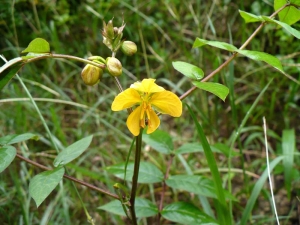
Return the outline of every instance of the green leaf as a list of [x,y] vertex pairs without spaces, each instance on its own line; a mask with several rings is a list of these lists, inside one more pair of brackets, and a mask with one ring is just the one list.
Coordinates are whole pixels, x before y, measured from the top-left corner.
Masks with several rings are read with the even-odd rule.
[[270,65],[281,72],[284,73],[281,62],[274,56],[267,53],[255,51],[245,50],[237,50],[237,52],[251,59],[259,61],[263,61]]
[[[293,6],[288,6],[290,7],[287,7],[280,12],[279,13],[279,20],[289,25],[291,25],[295,23],[300,20],[300,10]],[[276,11],[287,3],[287,1],[285,0],[275,0],[274,3],[274,10]],[[300,1],[298,0],[290,0],[290,3],[296,4],[300,5]]]
[[25,133],[23,134],[19,134],[21,135],[16,134],[12,135],[8,135],[0,138],[0,145],[9,145],[25,141],[31,139],[36,140],[40,139],[38,138],[40,137],[35,134],[29,133]]
[[54,161],[54,166],[57,167],[60,165],[65,165],[78,157],[88,148],[92,140],[93,136],[94,135],[90,135],[90,136],[84,138],[74,143],[66,148],[58,154]]
[[201,211],[196,207],[190,203],[182,202],[177,202],[168,205],[164,207],[161,213],[162,217],[177,224],[195,225],[199,225],[199,224],[203,225],[207,224],[212,225],[218,224],[215,220]]
[[229,157],[230,152],[231,152],[231,156],[235,156],[239,155],[239,154],[231,149],[230,148],[230,147],[222,143],[214,143],[216,144],[212,145],[211,146],[212,151],[216,151],[213,149],[216,149],[221,152],[228,157]]
[[[196,143],[186,143],[181,146],[177,149],[175,150],[175,154],[185,154],[190,153],[203,152],[203,147],[201,143],[200,143],[194,142]],[[219,148],[214,148],[212,145],[211,148],[213,152],[221,153],[223,152],[218,149]]]
[[37,207],[41,204],[54,189],[62,179],[65,171],[64,167],[60,167],[53,170],[46,171],[39,174],[32,178],[29,185],[29,192],[32,198],[35,200]]
[[295,132],[292,128],[291,130],[283,130],[282,141],[282,148],[284,159],[283,158],[284,176],[285,186],[287,190],[289,198],[290,198],[291,191],[292,185],[292,177],[293,171],[294,157],[296,142],[295,136]]
[[265,20],[260,16],[258,16],[241,10],[239,10],[239,12],[241,16],[245,21],[245,23],[259,22],[263,22]]
[[229,89],[225,86],[221,84],[217,83],[208,82],[204,82],[192,81],[193,85],[200,89],[207,91],[217,96],[224,101],[225,101],[226,98],[229,92]]
[[34,53],[50,53],[50,47],[49,43],[45,40],[41,38],[36,38],[32,41],[31,41],[26,49],[21,52],[24,53],[31,52]]
[[[297,30],[293,28],[286,23],[275,20],[265,16],[262,16],[266,21],[275,23],[279,25],[283,28],[288,32],[294,36],[295,37],[299,39],[300,39],[300,31]],[[300,9],[299,12],[300,14]]]
[[[138,181],[140,183],[153,183],[162,182],[164,178],[163,174],[157,167],[152,164],[148,162],[140,162],[139,174]],[[106,168],[107,171],[117,177],[121,179],[125,178],[124,177],[124,171],[125,163],[120,163],[122,164],[117,164]],[[134,167],[134,163],[130,161],[127,166],[126,179],[128,181],[132,181],[133,171]]]
[[[136,198],[135,201],[135,206],[136,216],[139,218],[146,217],[150,217],[156,215],[158,212],[158,210],[155,204],[150,201],[146,199],[140,198]],[[114,200],[102,206],[101,206],[97,208],[114,214],[115,214],[123,216],[126,216],[124,212],[120,201],[118,200]]]
[[157,151],[164,154],[170,154],[173,150],[174,148],[171,136],[166,132],[160,130],[156,130],[156,131],[148,135],[144,133],[143,134],[142,140],[147,144]]
[[4,87],[15,75],[20,70],[23,65],[23,59],[20,57],[13,59],[7,62],[1,67],[0,68],[0,92]]
[[176,62],[172,62],[172,64],[175,70],[179,71],[179,72],[188,77],[195,80],[201,80],[203,78],[204,74],[204,72],[198,67],[191,64],[184,62],[178,61]]
[[[215,186],[212,180],[209,179],[205,177],[197,175],[174,175],[176,176],[171,176],[166,180],[166,184],[170,187],[177,189],[182,190],[193,193],[208,197],[215,198],[217,198],[216,193]],[[227,192],[227,197],[231,199],[235,198],[228,193]]]
[[237,51],[237,48],[234,46],[230,44],[224,42],[212,41],[208,41],[203,39],[197,38],[196,39],[193,45],[193,48],[201,47],[205,45],[209,45],[215,47],[232,52]]
[[5,146],[0,148],[0,173],[6,169],[11,163],[14,159],[16,155],[16,149],[12,146]]
[[[268,169],[266,168],[262,175],[260,177],[256,182],[254,187],[248,200],[247,199],[247,204],[243,211],[243,212],[240,225],[244,225],[248,224],[247,222],[250,216],[250,214],[259,195],[268,177]],[[274,168],[283,158],[283,156],[282,156],[275,158],[270,164],[270,174]]]

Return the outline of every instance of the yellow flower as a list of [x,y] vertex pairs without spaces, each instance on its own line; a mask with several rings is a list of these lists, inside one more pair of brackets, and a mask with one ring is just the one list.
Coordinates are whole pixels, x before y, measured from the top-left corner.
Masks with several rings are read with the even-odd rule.
[[138,105],[129,116],[126,123],[129,130],[134,136],[138,136],[141,128],[145,128],[146,125],[148,125],[147,134],[154,132],[160,124],[160,120],[153,108],[157,111],[163,114],[168,114],[174,117],[179,117],[182,113],[182,103],[178,96],[171,92],[166,90],[162,87],[155,84],[155,79],[145,79],[141,82],[136,82],[127,89],[116,96],[112,104],[111,109],[114,111],[118,111],[122,110]]

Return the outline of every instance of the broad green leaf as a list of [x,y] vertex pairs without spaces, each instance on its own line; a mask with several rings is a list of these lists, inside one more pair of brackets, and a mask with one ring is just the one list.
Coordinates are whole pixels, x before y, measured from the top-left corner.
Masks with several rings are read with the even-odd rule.
[[24,53],[30,52],[34,53],[49,53],[50,51],[50,47],[49,43],[45,40],[41,38],[35,38],[35,39],[31,41],[26,49],[21,52]]
[[[268,17],[263,16],[263,18],[267,21],[275,23],[279,25],[283,28],[288,32],[294,36],[295,37],[299,39],[300,39],[300,31],[297,30],[290,26],[286,23],[282,22],[272,19],[271,19]],[[300,9],[299,12],[300,14]]]
[[88,148],[92,140],[93,136],[91,135],[89,136],[84,138],[74,143],[66,148],[58,154],[54,161],[54,166],[57,167],[60,165],[65,165],[78,157]]
[[201,47],[205,45],[208,45],[222,49],[232,52],[236,51],[237,49],[236,47],[230,44],[224,42],[212,41],[208,41],[203,39],[197,38],[196,39],[193,45],[193,48]]
[[177,224],[196,225],[217,225],[218,223],[212,218],[198,209],[198,208],[190,203],[182,202],[177,202],[168,205],[164,207],[161,213],[162,217]]
[[16,149],[12,146],[3,146],[5,147],[0,147],[0,173],[6,169],[11,163],[14,159],[16,155]]
[[203,82],[193,81],[192,84],[200,89],[207,91],[217,96],[224,101],[225,101],[226,98],[229,92],[229,89],[225,86],[221,84],[217,83],[207,82]]
[[156,131],[148,135],[144,133],[143,134],[142,140],[147,144],[157,151],[164,154],[170,154],[173,150],[174,148],[171,136],[166,132],[160,130],[156,130]]
[[283,130],[282,141],[282,148],[284,159],[283,157],[284,176],[285,186],[287,190],[288,194],[289,198],[290,197],[291,191],[292,179],[293,167],[294,161],[294,157],[296,142],[295,135],[295,131],[291,129],[292,130]]
[[[261,191],[265,184],[268,177],[268,169],[266,168],[263,173],[260,177],[256,182],[254,187],[249,198],[248,198],[246,207],[244,208],[240,224],[243,225],[249,224],[247,222],[250,216],[250,214],[258,197],[261,192]],[[270,163],[269,168],[270,166],[270,174],[274,168],[283,158],[283,156],[281,156],[276,158]]]
[[62,166],[53,170],[46,171],[39,174],[34,177],[30,180],[29,188],[29,192],[32,198],[35,200],[37,207],[41,204],[54,189],[62,179],[64,174],[65,170]]
[[175,70],[179,71],[179,72],[188,77],[195,80],[201,80],[203,78],[204,74],[204,72],[198,67],[191,64],[184,62],[178,61],[176,62],[172,62],[172,64]]
[[[158,213],[158,210],[156,205],[150,201],[146,199],[140,198],[136,198],[135,203],[135,207],[136,215],[138,218],[154,216],[155,215]],[[118,200],[114,200],[102,206],[101,206],[97,208],[114,214],[116,214],[122,216],[126,216],[121,205],[121,202]]]
[[[209,179],[205,177],[197,175],[174,175],[176,176],[171,176],[165,181],[168,186],[173,188],[176,189],[182,190],[193,193],[208,197],[215,198],[217,198],[216,194],[215,185],[212,180]],[[228,193],[226,193],[228,198],[233,199],[235,198]]]
[[[293,6],[288,6],[290,7],[287,7],[280,12],[279,13],[279,20],[289,25],[291,25],[295,23],[300,20],[300,10]],[[287,3],[287,0],[275,0],[274,3],[274,10],[276,11]],[[300,5],[300,1],[298,0],[290,0],[290,3],[296,4]]]
[[[140,183],[153,183],[162,182],[164,178],[163,174],[157,167],[152,164],[148,162],[140,162],[139,174],[138,181]],[[121,163],[121,164],[114,165],[106,168],[108,172],[121,179],[125,178],[124,177],[124,171],[125,163]],[[133,171],[134,167],[134,163],[130,162],[127,166],[126,179],[128,181],[132,181]]]
[[222,152],[222,153],[228,157],[229,157],[230,152],[231,152],[231,156],[235,156],[240,155],[236,152],[235,152],[231,149],[230,148],[230,147],[222,143],[214,143],[216,144],[212,145],[211,146],[212,151],[214,151],[214,149],[218,149],[218,151]]
[[[186,143],[181,146],[177,149],[176,149],[174,153],[177,154],[183,154],[199,152],[203,152],[203,147],[201,143],[197,143],[197,142],[195,143]],[[212,145],[211,148],[213,152],[221,153],[223,152],[218,149],[219,148],[214,148]]]
[[0,92],[4,87],[15,75],[20,70],[23,65],[23,59],[20,57],[13,59],[7,62],[1,67],[0,68]]
[[36,140],[40,139],[38,138],[40,137],[35,134],[29,133],[26,133],[22,134],[19,135],[17,134],[12,135],[8,135],[0,138],[0,145],[9,145],[17,143],[31,139]]
[[[186,143],[184,144],[174,151],[174,152],[176,155],[181,154],[186,154],[200,152],[204,152],[202,144],[200,143],[194,142],[196,143]],[[228,157],[229,155],[230,149],[231,148],[226,145],[221,143],[217,143],[213,145],[210,145],[212,152],[223,154]],[[237,156],[238,154],[239,153],[233,152],[231,152],[231,156]]]
[[239,12],[241,16],[245,21],[245,23],[259,22],[263,22],[265,20],[260,16],[258,16],[241,10],[239,10]]
[[281,62],[274,56],[267,53],[255,51],[245,50],[237,50],[237,52],[251,59],[259,61],[263,61],[270,65],[281,72],[284,73]]

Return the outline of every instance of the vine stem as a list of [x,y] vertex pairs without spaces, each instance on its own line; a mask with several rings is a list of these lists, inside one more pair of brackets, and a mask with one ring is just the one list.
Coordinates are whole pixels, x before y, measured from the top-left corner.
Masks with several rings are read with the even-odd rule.
[[[201,82],[205,82],[212,78],[214,76],[229,64],[238,54],[237,52],[234,52],[227,60],[216,69],[208,75],[203,79],[202,78]],[[251,41],[263,27],[267,22],[262,22],[259,26],[251,35],[239,49],[240,50],[244,49]],[[182,95],[180,97],[181,100],[185,99],[188,96],[195,90],[198,88],[195,86],[191,88]],[[274,12],[270,17],[271,18],[275,17],[277,14],[285,8],[291,5],[289,2],[288,4],[286,4]]]
[[[63,177],[67,179],[75,182],[82,185],[87,187],[98,192],[105,194],[111,197],[119,200],[119,198],[118,196],[107,191],[99,188],[91,184],[75,178],[71,176],[67,175],[64,174]],[[36,162],[22,156],[18,154],[17,153],[16,157],[28,163],[46,171],[49,170],[51,170],[51,168],[49,168]]]
[[135,201],[137,189],[138,180],[138,176],[140,164],[141,155],[142,137],[143,129],[140,129],[140,134],[137,136],[136,141],[136,151],[135,158],[133,175],[132,180],[132,187],[130,201],[130,208],[132,223],[133,225],[137,225],[137,220],[135,210]]

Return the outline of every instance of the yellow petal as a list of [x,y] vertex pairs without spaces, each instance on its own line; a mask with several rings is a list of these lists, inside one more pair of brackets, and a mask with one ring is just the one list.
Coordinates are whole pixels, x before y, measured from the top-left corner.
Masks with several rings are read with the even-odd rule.
[[152,96],[151,101],[150,103],[154,106],[155,106],[158,111],[164,114],[168,114],[174,117],[178,117],[181,116],[182,112],[182,103],[178,96],[173,93],[169,91],[162,91],[164,92],[154,93]]
[[141,82],[136,82],[129,87],[133,88],[138,91],[143,92],[153,93],[157,92],[161,92],[165,90],[164,88],[159,86],[156,84],[155,83],[155,79],[143,79],[143,81]]
[[114,111],[118,111],[129,108],[136,104],[141,102],[141,99],[139,93],[135,90],[131,88],[127,89],[116,96],[112,104],[111,109]]
[[158,128],[160,124],[160,120],[159,118],[154,111],[155,110],[148,110],[148,115],[150,115],[150,118],[148,118],[148,123],[147,134],[149,134],[153,132]]
[[142,106],[139,106],[128,116],[127,121],[126,123],[129,130],[134,136],[138,136],[140,132],[140,116],[142,108]]

